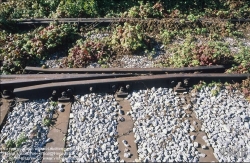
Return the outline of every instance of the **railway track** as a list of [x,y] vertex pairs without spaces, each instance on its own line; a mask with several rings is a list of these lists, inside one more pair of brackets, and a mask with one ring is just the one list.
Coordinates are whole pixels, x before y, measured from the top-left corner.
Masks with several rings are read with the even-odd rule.
[[[211,81],[216,79],[216,78],[220,77],[220,80],[234,80],[236,83],[237,79],[241,80],[249,76],[246,74],[222,74],[225,70],[225,66],[218,66],[205,66],[182,68],[147,68],[143,69],[135,68],[129,68],[125,69],[121,68],[109,68],[103,69],[99,68],[91,69],[82,68],[74,69],[63,69],[57,68],[49,69],[45,69],[34,67],[26,67],[25,70],[28,74],[18,75],[1,75],[1,92],[13,92],[22,96],[22,93],[27,94],[26,91],[33,91],[44,90],[41,92],[54,91],[51,89],[59,89],[60,91],[66,87],[69,89],[73,89],[79,92],[89,92],[89,89],[94,89],[99,92],[106,91],[111,92],[119,88],[125,88],[126,85],[133,85],[137,88],[144,87],[141,83],[147,84],[150,86],[153,81],[153,86],[157,81],[161,87],[167,83],[173,87],[180,81],[188,80],[188,82],[193,84],[198,82],[201,80],[207,80]],[[38,96],[43,96],[42,92]],[[31,74],[33,73],[40,73],[38,74]]]
[[[24,73],[20,75],[0,75],[1,86],[0,91],[0,162],[40,162],[44,163],[73,162],[213,162],[250,162],[250,105],[243,95],[241,91],[222,84],[210,84],[214,81],[234,83],[250,78],[250,74],[225,74],[227,67],[221,65],[217,66],[208,66],[177,68],[126,68],[95,68],[91,69],[77,68],[70,69],[26,67]],[[90,27],[87,31],[101,24],[106,24],[130,22],[137,24],[142,23],[143,27],[149,27],[153,24],[163,25],[170,24],[174,25],[186,23],[201,26],[212,26],[217,23],[216,28],[220,26],[220,22],[226,22],[247,24],[250,19],[211,19],[202,18],[195,20],[173,18],[167,19],[113,18],[58,18],[54,19],[46,18],[35,18],[33,19],[14,19],[9,21],[19,28],[33,27],[48,24],[55,22],[62,23],[75,23],[79,25],[86,25]],[[192,87],[202,82],[211,83],[198,89]]]
[[[62,162],[111,161],[173,161],[237,161],[241,159],[245,160],[249,159],[243,151],[243,156],[234,155],[235,159],[225,159],[225,151],[222,155],[218,151],[225,147],[220,143],[221,136],[213,137],[215,128],[203,128],[209,121],[200,109],[205,107],[204,102],[212,109],[211,115],[216,123],[221,120],[214,112],[212,103],[217,104],[225,94],[226,90],[222,89],[222,93],[218,92],[217,100],[210,95],[216,87],[202,89],[203,93],[192,91],[192,86],[202,81],[208,82],[217,81],[232,83],[239,82],[250,77],[250,74],[227,74],[221,73],[226,69],[222,66],[211,66],[203,67],[173,69],[169,68],[161,69],[43,69],[26,67],[26,74],[18,75],[1,75],[1,130],[0,134],[1,142],[1,160],[8,155],[15,155],[14,149],[8,150],[6,146],[7,140],[14,139],[20,140],[20,133],[26,134],[26,141],[21,142],[19,153],[17,160],[35,160],[39,162]],[[241,118],[245,127],[239,132],[243,142],[247,144],[249,140],[245,141],[244,134],[248,136],[249,127],[247,129],[249,108],[249,103],[244,101],[240,94],[236,99],[242,101],[240,105],[243,109],[240,114],[246,116]],[[230,117],[224,121],[222,134],[226,133],[230,135],[235,126],[227,127],[226,123],[231,120]],[[19,122],[21,127],[15,132],[10,129],[12,125],[16,126]],[[203,96],[212,100],[208,101],[201,100]],[[224,100],[223,104],[226,108],[227,104]],[[235,107],[237,101],[230,106]],[[51,122],[47,127],[45,122]],[[243,145],[244,151],[248,145]],[[230,96],[231,102],[235,99]],[[23,152],[25,147],[28,152]],[[41,98],[46,100],[36,100]],[[221,145],[221,149],[217,145]]]

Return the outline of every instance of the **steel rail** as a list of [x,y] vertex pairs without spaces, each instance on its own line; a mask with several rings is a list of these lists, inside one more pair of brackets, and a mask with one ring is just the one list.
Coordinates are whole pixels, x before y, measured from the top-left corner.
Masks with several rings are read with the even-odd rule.
[[52,91],[56,89],[60,90],[67,88],[73,88],[75,93],[80,93],[89,92],[89,87],[94,87],[98,90],[102,92],[106,92],[110,91],[112,85],[121,85],[128,84],[133,85],[132,89],[147,88],[153,86],[158,87],[156,86],[174,87],[177,83],[176,81],[187,79],[189,80],[189,84],[197,84],[200,80],[207,81],[216,81],[220,80],[222,82],[237,82],[241,81],[250,77],[250,74],[235,74],[213,73],[207,73],[205,74],[172,74],[156,75],[152,75],[132,77],[125,77],[110,79],[104,79],[88,80],[82,81],[62,82],[58,82],[47,84],[43,84],[25,87],[14,89],[14,93],[17,97],[30,95],[34,96],[34,92],[39,92],[39,96],[42,96],[42,93],[48,95],[48,91]]
[[179,73],[183,72],[183,73],[200,71],[205,72],[223,72],[225,71],[225,67],[223,65],[219,65],[217,66],[201,66],[193,67],[173,68],[69,68],[51,68],[45,69],[37,67],[25,67],[25,71],[28,72],[33,72],[52,73],[146,73],[144,74],[151,73],[157,74],[168,73]]
[[[92,23],[96,22],[101,23],[122,22],[129,21],[153,21],[162,21],[166,20],[166,21],[170,20],[174,20],[176,22],[181,22],[179,21],[184,19],[178,18],[155,18],[149,18],[145,19],[139,18],[53,18],[35,18],[33,19],[11,19],[14,21],[18,23],[19,24],[47,24],[52,22],[69,23]],[[214,22],[215,19],[218,20],[222,21],[239,22],[250,22],[250,20],[249,18],[245,19],[227,19],[211,18],[199,18],[201,19],[197,19],[197,21],[210,22]],[[185,19],[185,22],[192,22],[186,19]]]
[[1,90],[8,89],[14,90],[12,89],[17,88],[35,85],[39,84],[43,84],[47,83],[72,81],[85,80],[102,79],[123,77],[134,76],[133,74],[45,74],[47,75],[41,74],[35,74],[31,75],[4,75],[0,77],[2,81],[1,82]]
[[130,74],[20,74],[18,75],[15,74],[11,75],[0,75],[0,80],[13,80],[20,79],[31,80],[39,78],[40,81],[42,78],[47,79],[52,79],[69,78],[93,78],[100,77],[104,78],[106,77],[110,77],[115,76],[113,77],[120,76],[127,76]]

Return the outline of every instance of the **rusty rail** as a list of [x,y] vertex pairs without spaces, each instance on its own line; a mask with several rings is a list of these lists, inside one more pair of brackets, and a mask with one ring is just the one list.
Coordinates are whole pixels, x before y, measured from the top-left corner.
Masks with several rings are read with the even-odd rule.
[[61,91],[69,88],[73,90],[75,94],[85,93],[89,93],[89,89],[90,87],[94,88],[96,92],[112,92],[113,85],[117,87],[116,88],[127,85],[131,85],[131,89],[143,89],[155,86],[156,87],[175,87],[178,82],[183,80],[188,79],[190,85],[197,84],[200,80],[207,81],[218,81],[225,82],[225,81],[230,83],[235,82],[239,82],[250,77],[250,74],[234,74],[212,73],[206,73],[202,74],[172,74],[156,75],[152,75],[132,77],[125,77],[110,79],[105,79],[87,80],[83,81],[61,82],[57,82],[53,83],[30,86],[26,87],[18,88],[14,90],[14,94],[18,96],[18,97],[30,95],[35,96],[34,92],[39,92],[39,98],[44,94],[48,96],[47,92],[55,90]]
[[0,79],[3,80],[14,80],[18,79],[33,80],[39,78],[39,80],[44,79],[48,79],[46,80],[52,79],[50,80],[55,79],[72,78],[72,79],[77,78],[87,79],[96,78],[114,77],[119,76],[128,76],[132,74],[24,74],[16,75],[12,74],[14,75],[0,75]]
[[5,88],[8,87],[17,88],[21,87],[47,83],[60,82],[72,81],[85,80],[101,79],[114,78],[122,77],[135,76],[132,74],[45,74],[32,74],[27,75],[1,75],[1,89],[5,87]]

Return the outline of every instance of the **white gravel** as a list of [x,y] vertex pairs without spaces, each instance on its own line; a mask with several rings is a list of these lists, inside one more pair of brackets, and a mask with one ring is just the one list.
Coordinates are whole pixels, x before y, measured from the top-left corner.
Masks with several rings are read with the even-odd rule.
[[198,119],[202,121],[202,130],[206,132],[207,136],[202,137],[207,144],[200,146],[197,142],[193,142],[194,138],[192,135],[188,137],[188,132],[191,131],[196,122],[189,122],[188,120],[180,121],[180,116],[184,116],[184,111],[189,106],[183,107],[180,104],[185,101],[173,93],[172,89],[165,88],[142,90],[137,91],[128,96],[132,109],[129,113],[134,121],[134,126],[133,131],[135,134],[135,141],[138,145],[138,149],[139,159],[143,161],[164,162],[170,162],[174,161],[178,162],[182,161],[189,162],[195,162],[199,160],[199,157],[206,157],[206,155],[197,151],[196,148],[201,148],[205,149],[210,145],[214,150],[214,155],[219,162],[250,162],[250,107],[249,102],[246,101],[243,95],[239,95],[239,91],[231,92],[225,89],[220,90],[217,97],[212,96],[211,89],[216,89],[216,87],[212,88],[206,87],[196,94],[191,92],[194,110]]
[[[131,109],[128,113],[132,118],[134,122],[135,143],[137,143],[139,160],[143,161],[162,162],[178,162],[182,161],[189,162],[197,162],[200,157],[206,157],[206,155],[197,151],[197,147],[205,149],[210,145],[214,150],[214,155],[219,162],[250,162],[250,105],[239,91],[234,91],[230,92],[223,88],[219,91],[217,96],[213,96],[214,90],[218,87],[204,87],[199,92],[190,92],[192,104],[186,105],[186,99],[178,95],[171,89],[165,88],[151,89],[135,91],[127,97],[131,105]],[[67,139],[66,140],[67,145],[62,160],[64,162],[116,162],[120,162],[118,144],[116,137],[119,111],[120,107],[113,95],[93,93],[75,97],[79,100],[73,104]],[[2,146],[10,139],[16,140],[22,134],[28,138],[26,142],[22,144],[20,148],[9,154],[20,154],[20,158],[9,157],[4,153],[0,154],[1,163],[7,159],[13,162],[22,162],[22,158],[26,157],[34,162],[41,162],[42,158],[42,152],[41,148],[46,144],[48,129],[41,124],[46,111],[49,116],[52,113],[45,108],[56,109],[45,100],[37,100],[30,102],[19,102],[8,115],[7,122],[3,127],[0,136],[1,140],[5,137]],[[185,110],[192,107],[198,119],[202,122],[202,129],[208,135],[203,137],[206,144],[201,145],[194,141],[195,137],[188,134],[193,128],[196,122],[185,119]]]
[[223,39],[225,40],[224,41],[229,44],[230,51],[236,53],[238,53],[240,51],[239,44],[240,43],[244,46],[249,48],[250,46],[250,40],[249,40],[245,38],[238,38],[238,39],[227,37]]
[[[135,56],[130,55],[126,55],[124,56],[120,59],[118,59],[119,63],[120,66],[124,68],[142,68],[153,67],[154,64],[153,61],[149,60],[147,56],[139,56],[133,55]],[[112,65],[111,66],[112,68]]]
[[118,144],[115,136],[117,135],[117,122],[116,118],[118,110],[117,108],[118,106],[113,95],[106,95],[96,94],[88,94],[81,97],[77,96],[80,102],[74,103],[71,109],[72,110],[73,118],[70,120],[69,125],[67,140],[67,147],[65,151],[64,156],[62,160],[64,162],[71,162],[75,161],[80,162],[116,162],[120,160],[119,155]]
[[1,140],[5,140],[0,146],[4,147],[7,141],[12,140],[16,141],[22,135],[28,139],[22,143],[20,147],[13,150],[13,152],[4,152],[0,157],[1,162],[5,161],[20,162],[24,162],[24,160],[28,160],[34,162],[41,162],[42,158],[42,152],[41,148],[45,146],[49,127],[44,126],[42,122],[44,113],[45,113],[45,109],[50,107],[50,103],[49,103],[44,100],[38,100],[30,102],[18,102],[16,106],[14,107],[12,112],[8,113],[7,122],[3,127],[0,134]]
[[141,90],[137,92],[133,92],[131,97],[128,95],[132,110],[128,113],[130,113],[134,122],[134,126],[133,130],[138,148],[139,159],[144,162],[144,161],[157,162],[171,162],[175,161],[178,162],[182,161],[189,162],[197,162],[199,159],[199,153],[194,146],[188,133],[191,125],[189,121],[190,120],[180,121],[180,117],[184,116],[185,112],[184,107],[180,107],[180,104],[185,104],[185,100],[183,98],[179,98],[173,91],[172,89],[162,88],[157,89],[153,88],[150,90]]
[[205,87],[198,92],[197,95],[193,94],[194,108],[197,117],[203,122],[202,126],[202,130],[207,133],[207,137],[203,137],[208,146],[211,145],[214,149],[214,154],[217,159],[221,162],[250,162],[250,107],[249,102],[246,101],[243,95],[239,95],[239,91],[230,92],[226,89],[220,90],[217,96],[213,96],[211,92],[212,89],[218,89],[215,87]]

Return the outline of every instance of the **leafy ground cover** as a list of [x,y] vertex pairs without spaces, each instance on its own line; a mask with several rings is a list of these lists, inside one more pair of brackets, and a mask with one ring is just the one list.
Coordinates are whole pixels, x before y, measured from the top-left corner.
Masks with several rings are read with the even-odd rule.
[[[163,45],[166,54],[164,59],[159,62],[156,66],[180,67],[187,66],[213,65],[222,64],[228,66],[227,73],[250,73],[250,48],[244,40],[250,41],[250,27],[249,23],[235,23],[219,20],[215,18],[249,18],[250,12],[250,2],[245,0],[240,1],[224,0],[219,0],[218,2],[207,0],[197,0],[193,1],[189,0],[175,1],[166,0],[156,1],[137,1],[113,0],[109,1],[93,0],[88,1],[78,0],[74,1],[70,0],[58,0],[54,1],[36,0],[34,1],[8,0],[0,4],[0,58],[1,74],[18,73],[22,73],[23,68],[28,65],[40,65],[40,61],[49,57],[55,53],[60,52],[66,57],[61,62],[61,67],[85,67],[90,63],[97,62],[105,66],[110,61],[117,56],[143,54],[150,54],[155,52],[154,45]],[[123,24],[114,24],[107,27],[102,27],[98,30],[84,26],[79,29],[75,24],[52,24],[27,31],[14,29],[14,25],[7,21],[15,18],[57,18],[59,17],[121,17],[142,18],[147,21],[128,21]],[[92,36],[103,34],[103,36],[95,39],[89,37],[87,33],[91,33]],[[201,18],[211,18],[211,22],[205,22],[198,19]],[[235,43],[233,45],[224,40],[228,38],[233,39]],[[169,19],[146,20],[146,18],[171,18]],[[180,18],[178,21],[174,18]]]
[[175,17],[184,18],[194,19],[198,17],[208,17],[231,18],[249,18],[250,12],[249,6],[250,2],[246,0],[237,1],[231,0],[220,0],[216,1],[210,0],[183,0],[179,1],[165,0],[144,0],[140,1],[130,0],[131,1],[123,0],[111,0],[107,1],[99,0],[87,0],[89,1],[81,0],[57,0],[53,1],[41,0],[28,0],[24,1],[18,0],[8,0],[0,5],[0,14],[2,19],[16,18],[20,18],[63,17],[110,17],[115,16],[138,17],[144,18],[153,17]]
[[[123,24],[118,24],[106,27],[100,27],[100,30],[92,29],[87,29],[87,27],[82,27],[79,31],[75,24],[51,24],[47,26],[43,26],[29,31],[19,32],[13,32],[6,30],[0,30],[0,50],[1,74],[18,73],[22,73],[23,68],[28,65],[39,65],[39,62],[49,57],[56,52],[62,52],[66,58],[61,61],[61,67],[86,67],[89,63],[98,62],[105,65],[112,57],[130,54],[133,55],[140,54],[144,54],[155,50],[153,45],[162,44],[166,53],[165,58],[155,66],[174,67],[183,67],[213,65],[223,64],[229,67],[226,73],[246,73],[250,72],[250,46],[246,46],[243,40],[250,40],[247,32],[249,29],[249,24],[234,24],[227,22],[223,22],[220,24],[216,22],[209,26],[200,22],[183,23],[169,22],[163,22],[159,21],[159,23],[145,22],[141,23],[135,22],[127,22]],[[234,40],[234,44],[229,43],[224,40],[227,38]],[[102,35],[100,38],[91,38],[90,36],[97,36]]]
[[45,58],[49,56],[52,52],[58,51],[58,49],[65,49],[73,40],[77,38],[76,35],[76,29],[74,26],[66,24],[54,25],[56,24],[52,24],[46,27],[41,27],[34,30],[23,33],[9,33],[4,30],[0,32],[0,45],[1,49],[0,51],[1,69],[1,73],[5,74],[16,73],[21,73],[23,69],[26,65],[34,65],[38,64],[40,60]]

